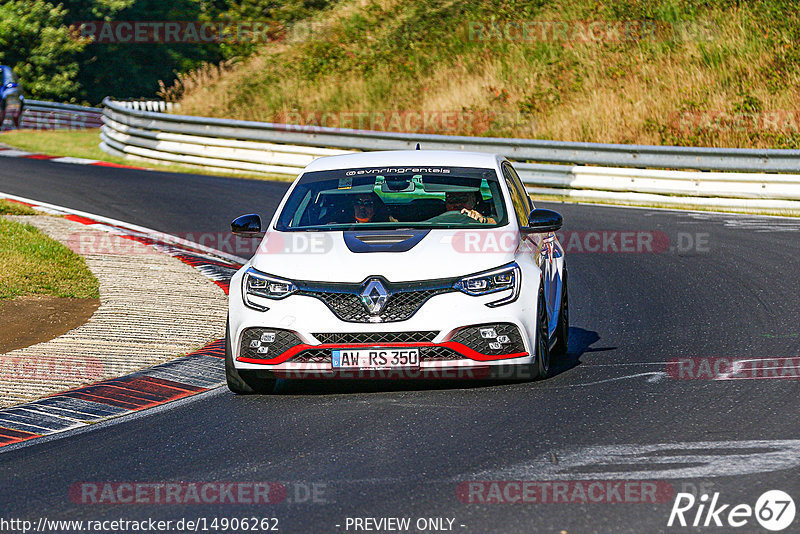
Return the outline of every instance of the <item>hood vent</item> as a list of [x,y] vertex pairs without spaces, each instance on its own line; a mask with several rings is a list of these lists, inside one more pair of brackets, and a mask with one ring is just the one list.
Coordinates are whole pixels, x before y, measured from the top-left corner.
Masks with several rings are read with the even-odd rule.
[[399,243],[415,237],[414,235],[406,234],[367,234],[365,235],[356,235],[355,238],[369,245],[390,245]]
[[405,252],[409,250],[419,243],[429,232],[429,229],[423,230],[415,230],[399,232],[395,231],[356,232],[348,231],[343,232],[344,241],[350,251],[356,253],[385,252]]

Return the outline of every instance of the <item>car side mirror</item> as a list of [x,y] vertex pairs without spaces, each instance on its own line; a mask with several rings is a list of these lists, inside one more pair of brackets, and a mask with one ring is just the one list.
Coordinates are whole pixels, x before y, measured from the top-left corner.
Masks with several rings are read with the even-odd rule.
[[548,233],[557,231],[563,226],[563,219],[561,215],[554,211],[546,209],[534,209],[529,216],[528,226],[521,228],[523,233]]
[[248,238],[259,238],[265,235],[261,228],[261,220],[259,214],[247,214],[236,218],[231,224],[231,232],[235,235]]

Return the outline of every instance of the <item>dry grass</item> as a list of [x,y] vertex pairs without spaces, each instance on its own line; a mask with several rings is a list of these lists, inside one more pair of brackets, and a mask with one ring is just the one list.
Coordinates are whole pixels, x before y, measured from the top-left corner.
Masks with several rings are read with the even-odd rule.
[[[432,133],[510,136],[597,142],[756,147],[800,147],[800,114],[796,114],[800,91],[800,71],[797,64],[797,13],[765,10],[770,0],[730,7],[726,4],[680,12],[684,4],[665,0],[644,4],[630,0],[605,3],[556,1],[542,8],[498,4],[476,1],[427,3],[425,9],[436,12],[426,18],[411,0],[346,0],[312,20],[313,40],[267,44],[252,57],[218,68],[210,65],[181,77],[174,87],[163,90],[166,97],[180,100],[184,113],[269,121],[287,117],[310,117],[349,112],[408,112],[422,115],[440,112],[462,112],[475,119],[427,128]],[[467,39],[466,26],[472,20],[486,21],[495,10],[499,20],[575,21],[636,19],[641,13],[675,19],[674,23],[710,29],[698,39],[663,35],[635,41],[584,42],[572,39],[531,42]],[[782,124],[768,121],[771,112],[791,118]],[[671,22],[657,21],[669,29]]]

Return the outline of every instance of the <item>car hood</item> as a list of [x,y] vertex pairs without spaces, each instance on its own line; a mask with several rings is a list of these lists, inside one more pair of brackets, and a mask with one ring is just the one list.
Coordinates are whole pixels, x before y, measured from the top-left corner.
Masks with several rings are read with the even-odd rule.
[[462,230],[437,229],[383,232],[366,231],[360,232],[268,232],[251,261],[253,267],[265,273],[297,280],[310,280],[359,283],[371,276],[382,276],[389,281],[395,282],[457,277],[501,266],[514,260],[518,234],[508,229]]

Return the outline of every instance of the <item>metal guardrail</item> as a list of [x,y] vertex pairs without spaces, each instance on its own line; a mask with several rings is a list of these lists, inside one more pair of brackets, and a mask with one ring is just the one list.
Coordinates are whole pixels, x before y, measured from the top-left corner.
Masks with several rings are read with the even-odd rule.
[[56,129],[66,129],[79,130],[89,128],[98,128],[102,126],[102,118],[103,110],[98,108],[33,100],[25,100],[23,111],[20,122],[20,128],[49,130]]
[[[632,202],[710,206],[766,210],[800,210],[800,174],[771,174],[777,172],[800,172],[800,150],[723,149],[580,143],[518,139],[467,137],[354,130],[255,122],[169,114],[142,110],[136,107],[167,107],[139,105],[105,99],[100,147],[113,154],[234,171],[295,175],[314,158],[357,150],[413,149],[419,141],[424,148],[498,153],[518,162],[515,166],[531,191],[538,194],[564,196],[590,200],[622,200]],[[745,171],[741,172],[696,172],[644,169],[639,167],[656,167],[664,169],[699,169],[705,171]],[[543,164],[528,161],[551,162]]]
[[140,100],[136,101],[114,101],[118,104],[126,108],[145,111],[164,112],[171,112],[176,111],[180,108],[180,104],[162,101],[152,100]]

